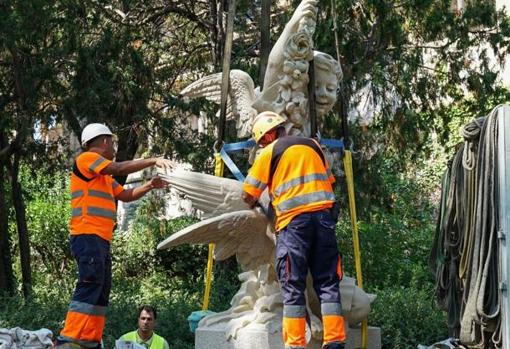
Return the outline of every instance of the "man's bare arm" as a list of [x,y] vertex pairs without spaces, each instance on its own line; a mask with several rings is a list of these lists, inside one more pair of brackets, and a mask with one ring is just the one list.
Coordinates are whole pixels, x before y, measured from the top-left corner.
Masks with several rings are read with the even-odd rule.
[[161,168],[165,170],[170,167],[170,161],[165,159],[155,158],[148,159],[143,159],[133,160],[118,162],[112,162],[101,171],[101,174],[105,175],[124,176],[144,169],[148,167],[155,166]]
[[136,188],[123,190],[120,194],[116,196],[117,199],[124,202],[129,202],[134,201],[142,197],[152,189],[160,189],[165,187],[169,184],[164,181],[159,177],[156,176],[148,182],[141,186]]

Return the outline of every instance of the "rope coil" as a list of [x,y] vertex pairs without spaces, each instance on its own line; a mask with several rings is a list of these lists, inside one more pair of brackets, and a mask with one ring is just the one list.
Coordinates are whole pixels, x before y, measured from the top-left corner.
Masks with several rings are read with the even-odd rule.
[[497,107],[489,116],[477,119],[465,126],[463,130],[464,143],[458,150],[443,177],[441,201],[433,248],[428,262],[436,275],[436,296],[439,307],[447,312],[450,335],[460,338],[462,344],[482,348],[502,348],[500,293],[499,288],[499,204],[498,161],[497,156],[498,146]]
[[478,118],[473,121],[465,126],[462,131],[462,135],[464,139],[464,149],[462,160],[463,167],[467,170],[473,170],[475,165],[476,151],[477,151],[476,146],[478,141],[481,128],[484,118]]

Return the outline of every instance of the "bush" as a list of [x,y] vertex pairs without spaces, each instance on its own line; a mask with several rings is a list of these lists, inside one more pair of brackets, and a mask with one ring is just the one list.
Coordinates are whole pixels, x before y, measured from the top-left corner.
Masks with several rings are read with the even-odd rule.
[[60,289],[54,285],[46,291],[48,292],[41,291],[40,289],[34,290],[34,295],[27,300],[23,299],[21,293],[11,297],[3,297],[0,306],[0,328],[4,328],[21,327],[28,330],[36,330],[42,328],[48,328],[56,335],[63,324],[68,305],[69,299]]
[[390,287],[374,290],[377,295],[377,298],[374,304],[374,308],[369,317],[369,324],[373,326],[379,326],[382,330],[382,340],[383,348],[388,349],[399,349],[416,348],[418,344],[429,344],[448,337],[446,319],[444,315],[434,304],[433,285],[429,283],[418,285],[414,285],[411,287],[402,287],[397,285]]
[[143,289],[135,290],[115,285],[114,292],[108,312],[104,336],[106,348],[113,348],[115,340],[125,333],[137,329],[137,311],[138,307],[144,304],[150,304],[157,308],[158,314],[156,332],[165,338],[169,342],[170,348],[177,348],[192,349],[194,346],[194,335],[190,332],[187,320],[187,316],[196,309],[194,305],[196,299],[183,297],[178,290],[170,290],[167,288],[161,288],[161,285],[155,285],[149,289]]
[[[370,178],[370,183],[364,186],[367,177],[362,172],[357,178],[360,189],[356,191],[359,206],[365,205],[359,212],[358,224],[361,253],[362,272],[365,291],[378,295],[369,318],[369,325],[381,327],[383,348],[415,348],[420,343],[430,343],[447,336],[447,328],[444,316],[433,303],[434,296],[433,277],[428,270],[427,263],[435,230],[434,208],[432,204],[434,190],[440,181],[434,181],[439,172],[429,171],[425,173],[411,170],[412,165],[406,170],[391,170],[403,164],[397,164],[398,160],[389,156],[382,159],[374,159],[379,164],[377,173]],[[345,208],[337,228],[340,249],[343,255],[344,268],[347,275],[355,276],[354,256],[352,242],[352,231],[346,197],[342,193]],[[416,169],[424,168],[420,159],[416,159]]]
[[23,183],[25,188],[29,193],[29,199],[26,206],[27,222],[32,253],[32,264],[36,265],[33,275],[36,278],[44,278],[57,279],[64,283],[75,274],[74,261],[69,248],[69,234],[70,206],[69,177],[67,173],[56,173],[50,177],[43,175],[36,176],[30,175],[25,168],[23,174]]

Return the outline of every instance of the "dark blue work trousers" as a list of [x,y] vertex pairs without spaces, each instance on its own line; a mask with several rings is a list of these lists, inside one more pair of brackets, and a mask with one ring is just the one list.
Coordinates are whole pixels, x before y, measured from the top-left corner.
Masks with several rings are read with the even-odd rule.
[[79,235],[71,236],[70,241],[71,251],[78,264],[79,278],[73,295],[72,300],[94,305],[106,307],[108,304],[112,280],[112,264],[110,247],[110,243],[96,235],[90,234]]
[[77,262],[79,275],[78,280],[68,311],[64,328],[57,340],[57,344],[61,345],[67,342],[73,342],[87,348],[101,348],[101,340],[105,322],[106,308],[108,304],[112,278],[111,272],[112,266],[110,243],[97,235],[89,234],[71,236],[70,241],[71,252]]
[[335,224],[328,209],[314,212],[303,213],[297,216],[283,229],[279,232],[276,247],[276,270],[283,295],[284,305],[297,305],[302,306],[306,305],[305,294],[307,271],[311,272],[314,288],[319,298],[322,303],[340,303],[339,282],[342,276],[341,271],[341,263],[335,235]]

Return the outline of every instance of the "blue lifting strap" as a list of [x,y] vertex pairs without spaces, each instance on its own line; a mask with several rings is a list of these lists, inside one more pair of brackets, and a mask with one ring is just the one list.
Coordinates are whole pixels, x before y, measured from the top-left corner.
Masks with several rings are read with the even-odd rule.
[[228,154],[228,152],[232,152],[239,151],[252,148],[257,143],[252,139],[248,139],[250,140],[234,143],[224,144],[220,152],[222,159],[225,164],[238,181],[244,182],[245,177],[232,160]]
[[[233,152],[253,148],[256,144],[253,139],[248,139],[250,140],[240,142],[224,144],[220,152],[222,159],[231,172],[238,181],[244,182],[245,177],[233,161],[228,154],[228,152]],[[330,149],[335,150],[340,150],[344,149],[344,144],[343,140],[327,139],[321,139],[320,144]]]
[[235,143],[223,144],[223,149],[228,152],[238,151],[240,150],[249,149],[256,145],[255,141],[252,139],[248,139],[250,140]]
[[329,139],[321,139],[320,142],[320,144],[325,146],[330,149],[334,149],[343,150],[344,148],[344,144],[343,140]]
[[220,154],[222,159],[225,164],[236,178],[239,181],[244,182],[245,177],[238,168],[225,150],[225,146],[220,150]]

